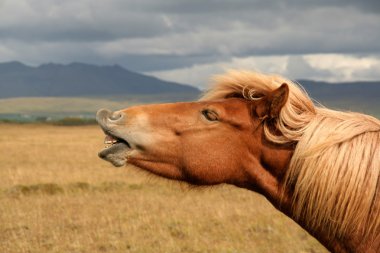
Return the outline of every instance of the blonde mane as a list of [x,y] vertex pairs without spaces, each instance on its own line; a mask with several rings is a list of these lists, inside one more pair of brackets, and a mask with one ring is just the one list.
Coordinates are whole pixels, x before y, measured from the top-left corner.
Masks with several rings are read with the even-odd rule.
[[283,83],[287,83],[289,87],[289,97],[278,118],[274,123],[277,129],[281,132],[280,136],[272,134],[268,125],[264,122],[264,132],[267,139],[276,143],[286,143],[293,142],[297,144],[283,182],[284,188],[293,190],[292,209],[295,220],[303,219],[309,228],[324,231],[329,236],[340,237],[347,233],[360,232],[363,236],[379,234],[380,228],[379,180],[380,168],[380,121],[373,117],[357,113],[335,111],[315,105],[303,89],[295,83],[280,76],[264,74],[246,71],[231,71],[226,74],[215,77],[215,85],[202,96],[201,100],[209,100],[225,98],[237,93],[247,99],[256,100],[279,87]]

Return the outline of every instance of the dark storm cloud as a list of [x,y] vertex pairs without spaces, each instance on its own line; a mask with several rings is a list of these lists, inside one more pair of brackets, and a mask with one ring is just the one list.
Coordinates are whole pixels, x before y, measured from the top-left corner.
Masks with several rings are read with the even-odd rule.
[[131,70],[146,72],[147,71],[157,71],[171,69],[181,68],[195,64],[205,64],[217,61],[226,60],[230,58],[221,56],[213,55],[188,55],[185,57],[178,55],[136,55],[130,54],[128,55],[124,55],[117,58],[116,57],[116,61]]
[[[147,37],[162,35],[169,31],[161,16],[157,15],[147,15],[146,13],[136,12],[127,8],[126,10],[114,8],[110,6],[105,7],[99,4],[89,2],[89,5],[69,6],[61,6],[49,8],[49,5],[44,8],[38,8],[32,4],[25,6],[25,15],[17,16],[17,9],[15,13],[3,15],[0,20],[6,20],[0,24],[0,39],[11,39],[41,41],[107,41],[120,38]],[[2,10],[0,6],[0,15]]]
[[[367,10],[373,12],[379,13],[380,7],[380,1],[375,0],[371,1],[335,0],[308,1],[296,0],[279,1],[221,0],[200,1],[159,0],[125,1],[118,0],[108,1],[90,1],[86,0],[68,1],[33,1],[13,0],[13,2],[25,2],[20,6],[14,3],[8,13],[3,13],[5,4],[10,1],[0,0],[1,19],[6,21],[0,23],[0,39],[9,38],[37,40],[77,40],[81,41],[110,40],[121,38],[126,38],[164,36],[168,33],[184,33],[203,28],[211,30],[227,30],[234,29],[238,25],[246,26],[246,29],[252,28],[271,29],[285,27],[296,24],[302,21],[304,28],[311,24],[311,32],[316,28],[323,28],[327,24],[336,30],[341,27],[342,21],[337,22],[338,18],[343,19],[355,29],[355,18],[345,14],[345,9],[355,8],[359,11]],[[323,16],[323,11],[331,7],[341,9],[340,17]],[[302,12],[311,12],[307,14],[306,20]],[[168,18],[172,20],[172,24],[167,23]]]
[[[380,12],[380,2],[376,0],[365,0],[361,1],[353,0],[321,0],[317,1],[313,0],[295,0],[273,1],[251,0],[211,0],[207,1],[199,0],[187,1],[170,0],[166,1],[141,1],[140,3],[146,11],[159,11],[169,13],[179,13],[183,14],[196,13],[204,13],[208,14],[213,13],[238,12],[265,10],[277,11],[289,9],[291,8],[300,10],[316,8],[317,7],[336,7],[343,8],[349,6],[363,10],[373,12]],[[128,2],[125,6],[129,5]]]
[[0,61],[15,59],[33,63],[52,61],[64,62],[69,61],[83,61],[101,64],[116,62],[136,71],[149,71],[178,68],[199,64],[221,61],[235,57],[242,57],[254,55],[278,55],[324,53],[367,54],[378,54],[380,50],[380,1],[328,0],[313,1],[301,0],[289,0],[285,1],[217,0],[204,1],[154,0],[127,1],[121,0],[100,1],[82,0],[0,0]]

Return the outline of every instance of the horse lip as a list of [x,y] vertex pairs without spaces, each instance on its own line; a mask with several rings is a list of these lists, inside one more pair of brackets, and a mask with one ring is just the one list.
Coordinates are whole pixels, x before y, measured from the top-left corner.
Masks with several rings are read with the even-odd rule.
[[107,116],[111,114],[112,112],[109,110],[105,109],[101,109],[97,111],[96,116],[96,120],[99,125],[103,128],[107,127],[106,126],[106,120]]
[[126,143],[122,142],[118,142],[118,143],[112,145],[111,147],[104,149],[97,154],[100,158],[105,160],[111,163],[116,167],[120,167],[126,164],[127,162],[127,158],[126,151],[130,149],[128,145]]

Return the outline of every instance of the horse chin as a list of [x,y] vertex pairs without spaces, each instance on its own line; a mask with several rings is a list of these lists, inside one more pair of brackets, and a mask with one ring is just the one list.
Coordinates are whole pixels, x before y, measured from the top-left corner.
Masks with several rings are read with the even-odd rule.
[[127,162],[127,152],[131,150],[129,145],[123,142],[119,142],[114,144],[109,147],[102,150],[98,155],[101,158],[111,163],[116,167],[120,167],[125,165]]

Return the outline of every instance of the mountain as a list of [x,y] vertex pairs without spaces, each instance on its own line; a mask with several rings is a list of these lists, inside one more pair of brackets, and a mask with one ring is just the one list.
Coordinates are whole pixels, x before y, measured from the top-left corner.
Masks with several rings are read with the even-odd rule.
[[[79,63],[73,63],[66,65],[49,63],[36,67],[31,67],[18,62],[0,63],[0,119],[11,119],[26,120],[19,117],[44,116],[55,117],[80,116],[92,117],[98,108],[105,107],[115,110],[136,104],[169,102],[194,100],[199,97],[200,91],[192,86],[165,81],[149,76],[127,70],[118,65],[108,66],[101,66]],[[306,80],[298,80],[312,98],[316,101],[330,108],[362,112],[373,115],[380,118],[380,82],[364,82],[334,83]]]
[[303,86],[310,96],[316,99],[324,100],[339,99],[373,99],[380,100],[380,81],[363,81],[347,82],[331,83],[319,81],[303,80],[297,81]]
[[[108,66],[101,66],[79,63],[73,63],[66,65],[49,63],[35,67],[31,67],[18,62],[0,63],[0,98],[31,97],[84,97],[111,98],[112,101],[116,100],[140,103],[179,101],[196,99],[200,93],[198,89],[191,86],[165,81],[149,76],[130,71],[118,65]],[[380,82],[359,82],[331,83],[307,80],[298,80],[312,98],[326,106],[338,109],[366,112],[380,117]]]
[[182,93],[199,94],[199,90],[191,86],[165,81],[149,76],[127,70],[118,65],[108,66],[98,66],[80,63],[73,63],[66,65],[49,63],[41,65],[38,67],[31,67],[18,62],[8,62],[4,63],[0,63],[0,98],[19,97],[64,97],[97,96],[128,95],[138,94],[143,95],[171,93]]

